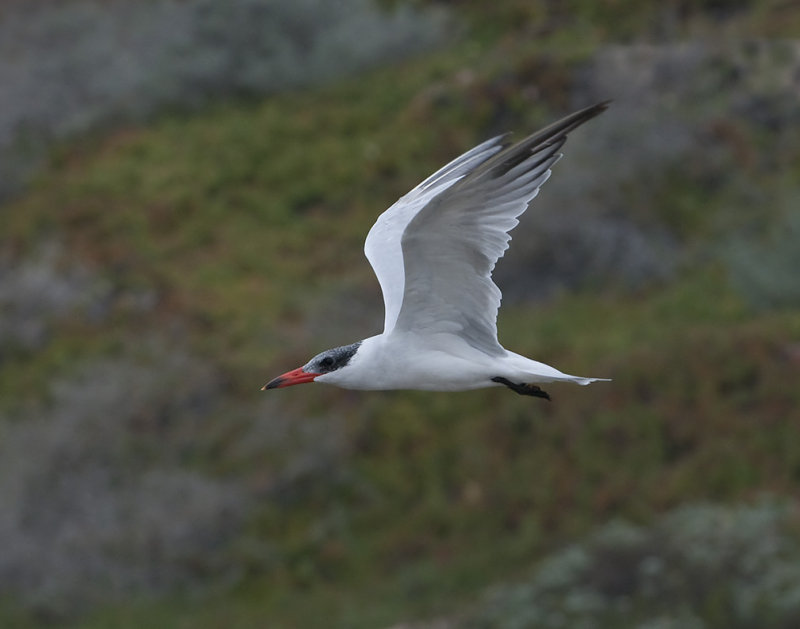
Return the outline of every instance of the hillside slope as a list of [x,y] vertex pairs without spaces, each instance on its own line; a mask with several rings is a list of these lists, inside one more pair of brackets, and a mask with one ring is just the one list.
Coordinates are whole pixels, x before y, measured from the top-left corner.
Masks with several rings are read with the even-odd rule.
[[[25,194],[4,208],[0,343],[0,498],[0,533],[7,552],[0,561],[1,623],[15,626],[138,627],[379,627],[419,617],[454,618],[492,583],[522,575],[535,561],[614,517],[646,522],[687,501],[748,502],[765,491],[792,501],[800,478],[800,307],[792,257],[798,248],[796,184],[800,166],[796,76],[800,61],[797,42],[708,37],[717,16],[700,12],[670,38],[634,37],[636,20],[650,28],[658,19],[646,11],[621,22],[619,33],[588,29],[609,19],[588,9],[546,33],[508,27],[533,3],[505,2],[449,48],[317,89],[214,105],[188,115],[177,111],[62,145]],[[519,227],[496,275],[506,297],[498,326],[506,346],[571,371],[614,378],[586,389],[553,385],[550,404],[494,390],[455,394],[346,392],[318,386],[262,394],[261,384],[320,350],[377,332],[382,318],[379,290],[360,249],[377,214],[437,167],[484,138],[503,131],[528,132],[578,107],[612,96],[613,108],[569,139],[565,157]],[[724,23],[728,29],[780,29],[756,10],[738,7]],[[693,611],[711,625],[723,615]],[[475,3],[465,4],[464,19],[475,16]],[[708,36],[687,42],[693,28]]]

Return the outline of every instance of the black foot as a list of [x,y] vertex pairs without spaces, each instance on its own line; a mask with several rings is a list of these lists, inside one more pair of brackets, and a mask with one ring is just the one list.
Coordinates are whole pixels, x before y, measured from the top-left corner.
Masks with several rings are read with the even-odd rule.
[[534,384],[522,383],[514,383],[502,377],[493,377],[492,381],[503,384],[515,392],[521,395],[525,395],[539,397],[550,400],[549,394]]

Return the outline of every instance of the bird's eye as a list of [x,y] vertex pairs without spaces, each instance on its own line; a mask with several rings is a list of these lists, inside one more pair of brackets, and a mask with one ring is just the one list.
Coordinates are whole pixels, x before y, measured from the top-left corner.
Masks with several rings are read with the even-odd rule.
[[327,368],[332,366],[334,362],[333,358],[329,356],[324,357],[319,363],[321,367]]

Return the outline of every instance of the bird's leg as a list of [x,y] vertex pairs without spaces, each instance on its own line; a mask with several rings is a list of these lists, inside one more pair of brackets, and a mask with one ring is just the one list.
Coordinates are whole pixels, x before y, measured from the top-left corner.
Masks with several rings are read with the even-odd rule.
[[525,395],[539,397],[550,400],[549,394],[536,385],[527,383],[514,383],[503,377],[495,377],[491,380],[506,386],[515,392],[521,395]]

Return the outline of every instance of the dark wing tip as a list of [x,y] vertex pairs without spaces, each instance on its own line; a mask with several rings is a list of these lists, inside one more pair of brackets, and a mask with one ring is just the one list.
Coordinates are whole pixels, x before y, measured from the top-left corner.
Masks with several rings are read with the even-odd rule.
[[574,129],[600,114],[609,107],[611,100],[606,100],[579,110],[557,121],[519,142],[518,145],[521,145],[532,148],[545,143],[549,140],[552,141],[564,137]]
[[543,164],[554,157],[566,140],[567,135],[576,128],[606,110],[612,101],[606,100],[575,112],[514,144],[508,146],[483,163],[470,175],[469,179],[477,179],[483,177],[496,178],[502,176],[527,159],[534,153],[541,151],[540,158],[532,167]]

